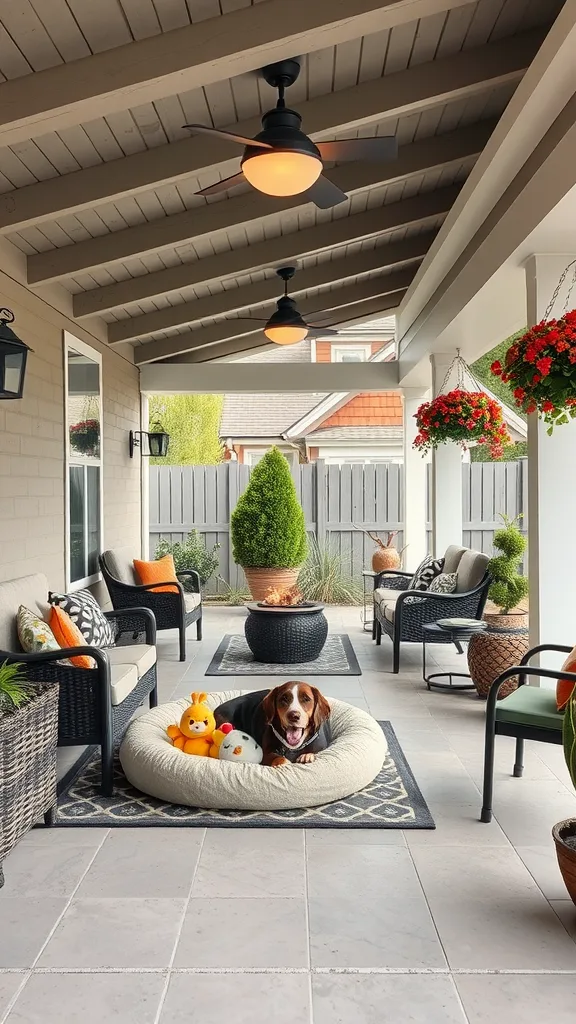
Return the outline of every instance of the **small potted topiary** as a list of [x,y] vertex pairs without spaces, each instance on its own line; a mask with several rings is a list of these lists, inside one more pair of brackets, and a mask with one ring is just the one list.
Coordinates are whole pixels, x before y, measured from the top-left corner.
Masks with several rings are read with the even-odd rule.
[[[519,606],[528,594],[528,579],[519,573],[518,569],[526,546],[526,539],[518,528],[519,516],[512,520],[507,515],[501,515],[504,526],[495,533],[493,543],[499,553],[489,561],[487,569],[491,579],[488,597],[498,610],[485,612],[483,617],[489,628],[472,636],[468,648],[468,663],[470,674],[480,697],[486,699],[491,685],[498,676],[512,666],[519,664],[528,647],[528,613]],[[517,688],[518,680],[514,677],[502,686],[499,698],[504,698]]]
[[231,517],[231,533],[234,559],[243,569],[254,600],[263,600],[271,587],[283,589],[294,585],[307,552],[307,538],[303,511],[299,503],[287,460],[277,448],[272,447],[253,469],[247,489],[240,498]]

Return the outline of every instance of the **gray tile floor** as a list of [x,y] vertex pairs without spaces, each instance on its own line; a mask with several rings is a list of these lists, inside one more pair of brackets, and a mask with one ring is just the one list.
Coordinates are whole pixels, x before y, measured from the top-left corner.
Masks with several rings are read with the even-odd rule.
[[[490,825],[479,824],[484,706],[471,694],[428,693],[420,678],[420,649],[407,649],[399,678],[392,675],[389,643],[377,649],[361,629],[358,609],[334,609],[329,614],[331,628],[351,635],[364,675],[318,680],[323,690],[391,720],[436,821],[437,831],[320,831],[141,829],[69,829],[31,832],[5,862],[6,885],[0,892],[0,1023],[34,1024],[122,1022],[126,1024],[222,1024],[313,1024],[467,1024],[574,1024],[576,999],[576,907],[568,900],[556,865],[550,830],[553,823],[576,812],[576,804],[559,747],[528,745],[524,780],[511,779],[512,741],[501,737],[497,749],[496,820]],[[222,633],[242,631],[242,609],[218,609],[207,612],[204,642],[189,641],[189,662],[179,664],[174,639],[165,633],[160,641],[160,699],[185,696],[193,689],[228,689],[247,681],[203,676]],[[436,659],[443,667],[461,659],[447,650],[436,649]]]

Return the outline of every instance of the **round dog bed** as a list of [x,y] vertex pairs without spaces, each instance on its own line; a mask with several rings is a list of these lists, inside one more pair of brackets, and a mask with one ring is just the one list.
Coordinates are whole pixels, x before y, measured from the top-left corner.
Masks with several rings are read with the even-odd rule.
[[[143,714],[130,724],[120,748],[120,760],[127,779],[136,789],[166,802],[202,808],[249,810],[280,810],[322,805],[346,797],[368,785],[380,771],[387,749],[386,740],[378,723],[362,710],[338,700],[330,700],[332,741],[329,748],[317,755],[314,763],[288,765],[275,769],[258,765],[228,762],[215,759],[184,754],[172,745],[166,734],[167,727],[178,722],[189,701],[180,700],[162,705]],[[229,691],[210,694],[206,702],[214,710],[218,705],[247,691]]]

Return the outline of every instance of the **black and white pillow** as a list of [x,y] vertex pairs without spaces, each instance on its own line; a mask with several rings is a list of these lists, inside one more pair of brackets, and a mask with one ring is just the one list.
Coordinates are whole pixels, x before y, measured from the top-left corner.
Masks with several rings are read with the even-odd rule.
[[408,589],[411,590],[428,590],[432,582],[437,576],[441,574],[444,566],[444,559],[434,559],[431,555],[427,555],[418,567],[411,580]]
[[49,593],[49,601],[51,605],[60,607],[72,620],[79,629],[88,645],[96,647],[114,646],[115,638],[113,629],[110,623],[105,617],[97,601],[89,590],[81,590],[72,594]]
[[440,594],[450,594],[456,592],[458,574],[456,572],[452,573],[441,573],[434,578],[428,588],[429,592],[434,592]]

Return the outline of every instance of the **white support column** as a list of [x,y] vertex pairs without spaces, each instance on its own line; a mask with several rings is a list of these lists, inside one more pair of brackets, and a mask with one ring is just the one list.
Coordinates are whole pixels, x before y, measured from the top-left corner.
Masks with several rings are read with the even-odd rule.
[[[440,446],[432,455],[431,515],[432,523],[432,550],[435,557],[442,557],[448,546],[453,544],[462,545],[462,508],[463,502],[462,479],[462,449],[456,443],[448,443]],[[442,392],[444,380],[456,353],[433,354],[430,358],[432,371],[432,392],[435,397]],[[456,382],[448,380],[445,390],[449,390]]]
[[426,555],[428,548],[426,533],[427,504],[426,481],[428,461],[412,445],[417,432],[416,423],[414,417],[420,404],[424,401],[428,393],[424,388],[404,388],[403,392],[403,443],[404,460],[403,471],[403,494],[404,528],[403,544],[406,548],[403,565],[415,569]]
[[[150,526],[149,503],[149,458],[141,456],[141,448],[137,448],[134,456],[140,460],[141,512],[141,557],[146,561],[149,557],[149,536]],[[149,431],[149,401],[147,395],[141,393],[140,410],[140,430]]]
[[[528,573],[530,585],[530,644],[549,643],[573,644],[576,619],[576,550],[571,528],[573,506],[576,495],[576,421],[555,429],[552,436],[548,436],[546,425],[532,414],[528,419],[528,514],[529,544]],[[563,270],[575,255],[533,255],[526,263],[527,306],[528,324],[532,325],[542,319]],[[571,271],[550,316],[560,316],[562,309],[572,272]],[[570,307],[576,306],[575,294]]]

